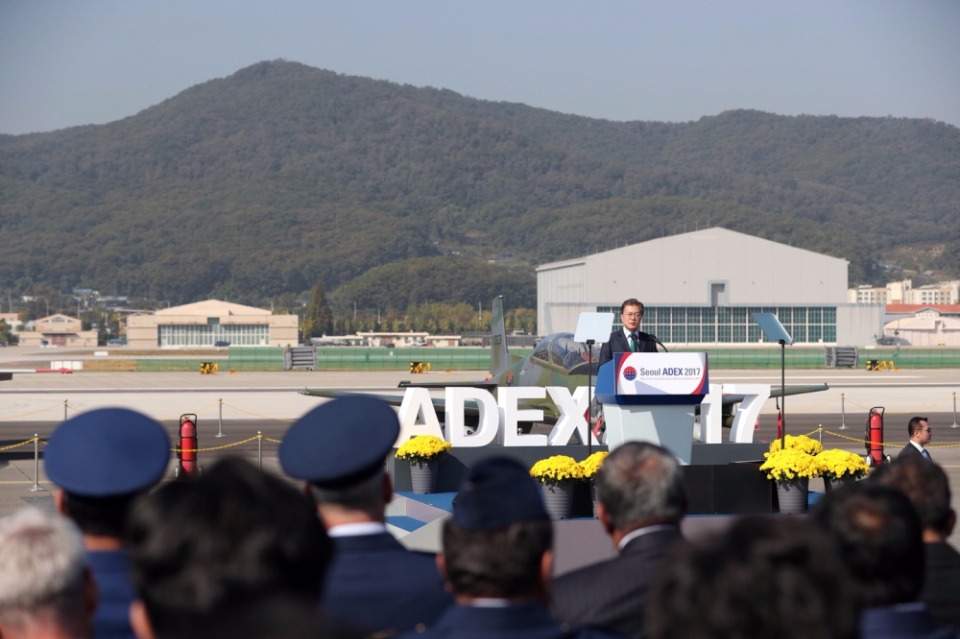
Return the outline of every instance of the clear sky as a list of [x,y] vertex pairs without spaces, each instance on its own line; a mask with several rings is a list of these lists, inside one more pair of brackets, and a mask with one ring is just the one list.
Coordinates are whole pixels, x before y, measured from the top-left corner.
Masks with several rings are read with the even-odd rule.
[[256,62],[281,58],[345,74],[448,89],[474,98],[521,103],[567,113],[616,120],[689,121],[731,109],[747,108],[788,115],[931,117],[960,127],[960,0],[317,0],[0,0],[0,133],[47,131],[75,125],[104,123],[130,116],[195,84],[227,75]]

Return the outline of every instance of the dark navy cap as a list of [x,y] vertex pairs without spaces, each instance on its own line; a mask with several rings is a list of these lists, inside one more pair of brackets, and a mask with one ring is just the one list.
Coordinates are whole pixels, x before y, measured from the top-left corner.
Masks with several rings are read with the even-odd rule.
[[462,489],[453,501],[452,522],[465,530],[480,531],[504,528],[516,522],[535,520],[549,520],[538,484],[529,474],[528,470],[517,461],[506,457],[492,457],[481,461],[472,468]]
[[351,485],[371,476],[382,467],[399,434],[400,427],[397,414],[389,404],[373,397],[356,395],[337,398],[313,409],[300,418],[288,429],[279,448],[279,459],[284,472],[294,478],[306,480],[319,486],[332,488]]
[[167,433],[159,422],[139,412],[122,408],[107,408],[88,411],[67,420],[55,429],[48,442],[44,454],[46,474],[51,481],[69,494],[94,498],[123,496],[150,488],[159,481],[167,470],[171,447]]

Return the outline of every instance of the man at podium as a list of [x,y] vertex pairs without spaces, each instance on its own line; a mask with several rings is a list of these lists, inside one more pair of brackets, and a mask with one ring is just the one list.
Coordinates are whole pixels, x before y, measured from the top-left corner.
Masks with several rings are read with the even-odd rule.
[[647,333],[638,330],[644,313],[644,306],[638,299],[631,298],[624,301],[621,306],[620,318],[623,325],[621,329],[612,332],[608,341],[602,345],[599,356],[599,364],[603,365],[613,359],[613,354],[619,352],[657,352],[657,345],[654,337]]

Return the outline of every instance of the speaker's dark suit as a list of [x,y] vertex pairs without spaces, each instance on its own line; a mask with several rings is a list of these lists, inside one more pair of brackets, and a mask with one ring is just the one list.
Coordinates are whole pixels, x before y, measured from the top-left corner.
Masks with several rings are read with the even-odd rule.
[[594,626],[635,638],[644,637],[644,626],[653,578],[658,567],[674,546],[685,542],[677,526],[642,535],[628,542],[616,557],[562,575],[553,581],[551,611],[558,620],[573,624]]
[[908,442],[904,448],[900,452],[897,457],[898,459],[903,458],[919,459],[928,460],[913,444]]
[[957,605],[960,600],[960,552],[947,542],[925,543],[925,576],[924,587],[920,595],[920,600],[926,603],[932,616],[942,625],[951,625],[960,628],[960,606]]
[[445,590],[433,557],[408,551],[388,532],[378,534],[335,537],[333,560],[327,575],[322,608],[328,619],[335,623],[366,631],[406,631],[420,624],[430,625],[453,600]]
[[[619,352],[631,352],[630,344],[622,329],[610,333],[610,338],[602,345],[599,356],[599,364],[601,365],[609,361],[613,358],[613,354]],[[651,335],[641,331],[636,331],[639,340],[637,352],[657,352],[657,346],[656,342]]]

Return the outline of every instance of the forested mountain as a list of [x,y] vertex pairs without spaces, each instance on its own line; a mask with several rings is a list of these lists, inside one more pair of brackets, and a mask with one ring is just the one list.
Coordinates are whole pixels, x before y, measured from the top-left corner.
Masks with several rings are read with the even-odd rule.
[[939,122],[888,118],[786,117],[751,111],[729,112],[688,123],[615,122],[565,115],[522,105],[475,100],[452,92],[347,76],[284,61],[258,63],[226,78],[200,84],[136,115],[117,122],[0,139],[0,282],[19,293],[41,282],[63,290],[78,287],[180,303],[213,296],[257,304],[284,293],[302,294],[321,280],[336,299],[371,304],[488,300],[492,287],[509,286],[529,304],[534,294],[532,266],[706,226],[721,226],[851,260],[851,284],[881,280],[878,263],[897,262],[899,255],[925,258],[910,265],[960,275],[960,129]]

